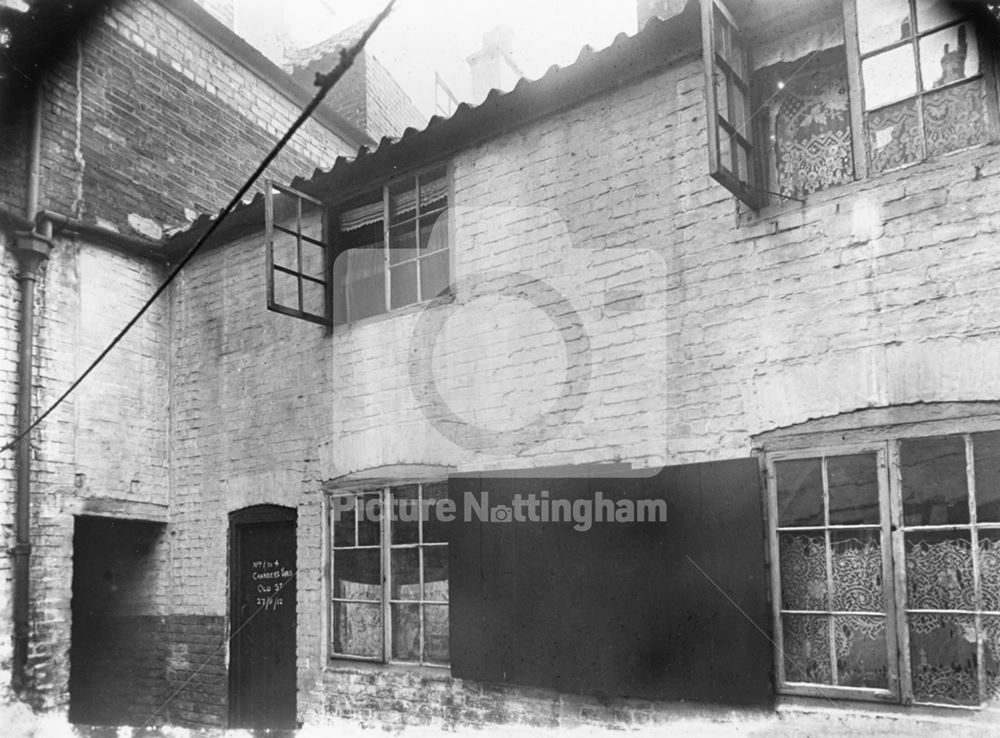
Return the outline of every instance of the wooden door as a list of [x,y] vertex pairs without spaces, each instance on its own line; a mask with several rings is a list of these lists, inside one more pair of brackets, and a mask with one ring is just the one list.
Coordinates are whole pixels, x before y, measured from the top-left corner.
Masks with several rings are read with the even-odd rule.
[[230,665],[229,674],[230,726],[241,728],[294,728],[296,720],[296,561],[295,509],[272,506],[255,506],[232,514],[230,521]]

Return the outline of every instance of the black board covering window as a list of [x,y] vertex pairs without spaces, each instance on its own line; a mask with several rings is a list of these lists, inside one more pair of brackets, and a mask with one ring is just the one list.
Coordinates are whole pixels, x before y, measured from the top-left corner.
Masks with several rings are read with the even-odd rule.
[[504,522],[482,522],[475,516],[459,516],[450,528],[451,666],[455,677],[557,689],[566,692],[662,700],[697,700],[736,704],[768,703],[772,698],[772,647],[766,634],[769,630],[760,473],[755,459],[667,467],[654,477],[604,476],[600,469],[582,477],[580,468],[564,477],[535,472],[452,476],[448,493],[460,511],[469,495],[478,500],[487,492],[489,505],[510,504],[516,494],[546,494],[548,500],[594,501],[598,491],[612,500],[663,500],[667,509],[667,522],[596,522],[585,531],[572,522]]

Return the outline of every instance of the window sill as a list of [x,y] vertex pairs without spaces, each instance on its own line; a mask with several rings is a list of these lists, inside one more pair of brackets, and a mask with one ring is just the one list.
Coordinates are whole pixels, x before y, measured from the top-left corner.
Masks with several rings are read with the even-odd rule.
[[366,661],[332,657],[324,669],[324,673],[335,674],[375,674],[393,672],[409,674],[424,679],[444,681],[451,680],[450,666],[437,666],[422,664],[399,662],[382,662]]
[[989,705],[979,706],[942,706],[906,705],[894,703],[843,700],[835,702],[821,697],[809,697],[786,695],[778,695],[775,705],[776,711],[787,715],[800,714],[821,714],[835,716],[862,716],[904,721],[911,725],[913,721],[927,722],[953,726],[964,725],[973,726],[990,724],[995,725],[1000,715],[998,708]]
[[383,321],[390,320],[407,316],[430,309],[432,305],[436,308],[442,305],[449,304],[455,301],[454,291],[433,300],[417,303],[346,323],[337,324],[333,326],[333,335],[338,336],[348,333],[357,328],[373,325]]
[[975,166],[979,158],[986,154],[995,153],[1000,146],[1000,140],[993,140],[877,173],[870,173],[865,177],[846,182],[809,194],[800,202],[790,200],[771,203],[755,212],[735,198],[737,227],[759,230],[767,226],[767,233],[776,233],[800,226],[805,212],[812,209],[830,205],[863,192],[877,191],[895,186],[914,176],[929,175],[942,166],[961,166],[965,163]]

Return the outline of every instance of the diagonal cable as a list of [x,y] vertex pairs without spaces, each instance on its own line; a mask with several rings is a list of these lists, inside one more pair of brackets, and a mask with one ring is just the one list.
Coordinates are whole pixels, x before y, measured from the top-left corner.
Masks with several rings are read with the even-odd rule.
[[[120,342],[148,310],[242,200],[254,184],[302,125],[307,121],[329,91],[351,66],[355,58],[381,23],[389,14],[396,1],[391,0],[373,20],[366,30],[352,46],[341,50],[339,63],[327,74],[317,74],[315,82],[319,89],[313,98],[216,218],[205,233],[201,236],[137,312],[92,362],[53,403],[28,426],[0,449],[0,454],[14,447],[66,400],[69,396]],[[19,412],[30,412],[30,408],[21,408]]]

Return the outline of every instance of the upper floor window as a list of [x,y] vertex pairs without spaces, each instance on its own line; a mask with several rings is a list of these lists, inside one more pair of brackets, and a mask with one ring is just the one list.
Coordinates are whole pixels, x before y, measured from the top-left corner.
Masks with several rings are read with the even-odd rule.
[[350,322],[432,299],[446,290],[450,283],[448,219],[448,179],[446,169],[442,168],[402,178],[349,203],[340,211],[336,258],[333,269],[333,318],[335,323]]
[[710,174],[755,210],[775,198],[803,199],[809,194],[874,172],[881,172],[988,141],[995,135],[996,102],[988,84],[990,64],[981,37],[984,29],[949,3],[930,0],[854,0],[758,5],[742,27],[720,0],[704,0],[702,13],[709,129]]

